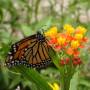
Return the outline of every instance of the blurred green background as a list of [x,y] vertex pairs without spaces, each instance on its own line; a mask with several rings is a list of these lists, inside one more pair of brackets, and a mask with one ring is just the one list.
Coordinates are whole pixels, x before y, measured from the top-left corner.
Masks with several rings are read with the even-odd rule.
[[[23,38],[24,37],[34,34],[37,30],[41,29],[45,29],[45,30],[54,25],[55,25],[60,29],[58,30],[62,30],[62,26],[66,23],[72,24],[74,26],[81,25],[85,26],[88,30],[88,32],[87,34],[89,38],[90,31],[90,0],[0,0],[0,90],[51,90],[47,83],[46,84],[47,81],[51,83],[51,84],[56,82],[59,86],[60,85],[59,80],[60,82],[60,74],[55,66],[51,66],[46,68],[47,69],[39,70],[39,72],[28,69],[26,67],[22,68],[23,66],[15,68],[12,70],[10,70],[3,66],[3,64],[7,55],[7,53],[9,50],[11,44]],[[90,47],[89,43],[88,43],[82,54],[83,59],[84,57],[84,62],[85,62],[82,68],[81,69],[81,77],[79,77],[79,81],[77,80],[78,81],[73,80],[72,84],[75,84],[76,82],[78,89],[78,90],[90,90]],[[24,78],[24,76],[26,77],[28,78]],[[73,90],[77,90],[77,89],[73,89]],[[26,72],[25,74],[23,73]]]

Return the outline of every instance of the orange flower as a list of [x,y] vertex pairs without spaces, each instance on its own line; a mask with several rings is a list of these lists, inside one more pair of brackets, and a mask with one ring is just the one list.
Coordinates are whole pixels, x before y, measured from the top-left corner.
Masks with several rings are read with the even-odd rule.
[[77,49],[75,50],[71,48],[68,48],[66,52],[68,55],[78,56],[80,53]]
[[85,42],[89,41],[88,40],[88,38],[87,37],[83,37],[82,41]]
[[67,40],[70,41],[75,39],[71,36],[69,35],[68,35],[67,36]]
[[55,51],[60,51],[62,47],[59,45],[55,45],[54,47]]
[[80,45],[79,48],[84,48],[84,45]]
[[77,50],[74,50],[73,54],[74,56],[75,57],[79,55],[81,53]]
[[70,46],[66,51],[66,52],[68,55],[72,55],[74,52],[72,48]]
[[54,37],[50,39],[48,43],[51,44],[56,44],[57,42],[57,38]]
[[75,30],[71,25],[67,24],[64,25],[64,30],[66,30],[66,32],[60,33],[58,33],[57,28],[56,26],[50,28],[45,34],[45,37],[46,35],[49,39],[49,43],[48,41],[49,45],[51,45],[56,52],[60,52],[58,51],[62,52],[66,52],[69,56],[70,55],[74,56],[72,57],[79,56],[80,53],[78,49],[84,48],[84,42],[87,42],[87,37],[85,37],[86,28],[85,30],[85,28],[80,26],[76,28],[76,32]]

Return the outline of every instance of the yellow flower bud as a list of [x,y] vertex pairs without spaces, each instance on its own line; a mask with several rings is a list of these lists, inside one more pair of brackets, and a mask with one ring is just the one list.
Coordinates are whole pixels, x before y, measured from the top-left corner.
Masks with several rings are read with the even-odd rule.
[[74,39],[71,43],[71,47],[74,49],[77,49],[79,46],[80,45],[78,41],[76,40],[75,42]]
[[65,24],[64,26],[64,30],[66,30],[67,34],[70,34],[74,32],[74,28],[69,24]]
[[76,33],[85,34],[86,30],[87,32],[86,28],[82,27],[83,26],[78,26],[76,29]]
[[53,37],[57,35],[57,27],[55,26],[51,28],[46,32],[45,31],[45,36],[48,36]]
[[80,40],[84,37],[83,36],[82,34],[75,34],[75,39]]
[[49,85],[52,89],[53,90],[60,90],[60,88],[58,84],[56,83],[50,84],[52,83],[48,83]]
[[61,45],[65,44],[66,38],[62,37],[59,37],[57,40],[59,45]]

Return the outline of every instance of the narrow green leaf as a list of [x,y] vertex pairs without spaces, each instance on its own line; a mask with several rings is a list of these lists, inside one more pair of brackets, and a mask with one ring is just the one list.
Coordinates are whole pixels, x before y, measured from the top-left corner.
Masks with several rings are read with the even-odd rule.
[[17,85],[18,85],[21,80],[20,77],[16,77],[18,78],[13,79],[10,85],[9,84],[9,89],[11,90]]
[[7,68],[3,67],[1,68],[4,81],[7,87],[9,83],[9,81],[8,76],[9,78],[8,73],[8,72]]

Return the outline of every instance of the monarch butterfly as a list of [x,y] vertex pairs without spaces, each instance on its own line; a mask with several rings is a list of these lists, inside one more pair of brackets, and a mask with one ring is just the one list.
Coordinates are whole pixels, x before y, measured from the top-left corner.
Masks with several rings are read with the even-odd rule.
[[6,65],[10,67],[13,66],[17,65],[22,64],[28,67],[39,68],[45,67],[46,66],[50,64],[51,60],[51,59],[48,52],[49,52],[49,51],[51,47],[51,45],[50,47],[47,43],[46,37],[42,34],[39,32],[37,32],[37,33],[26,38],[21,40],[22,41],[17,42],[11,46],[11,49],[9,53],[8,54],[6,61]]

